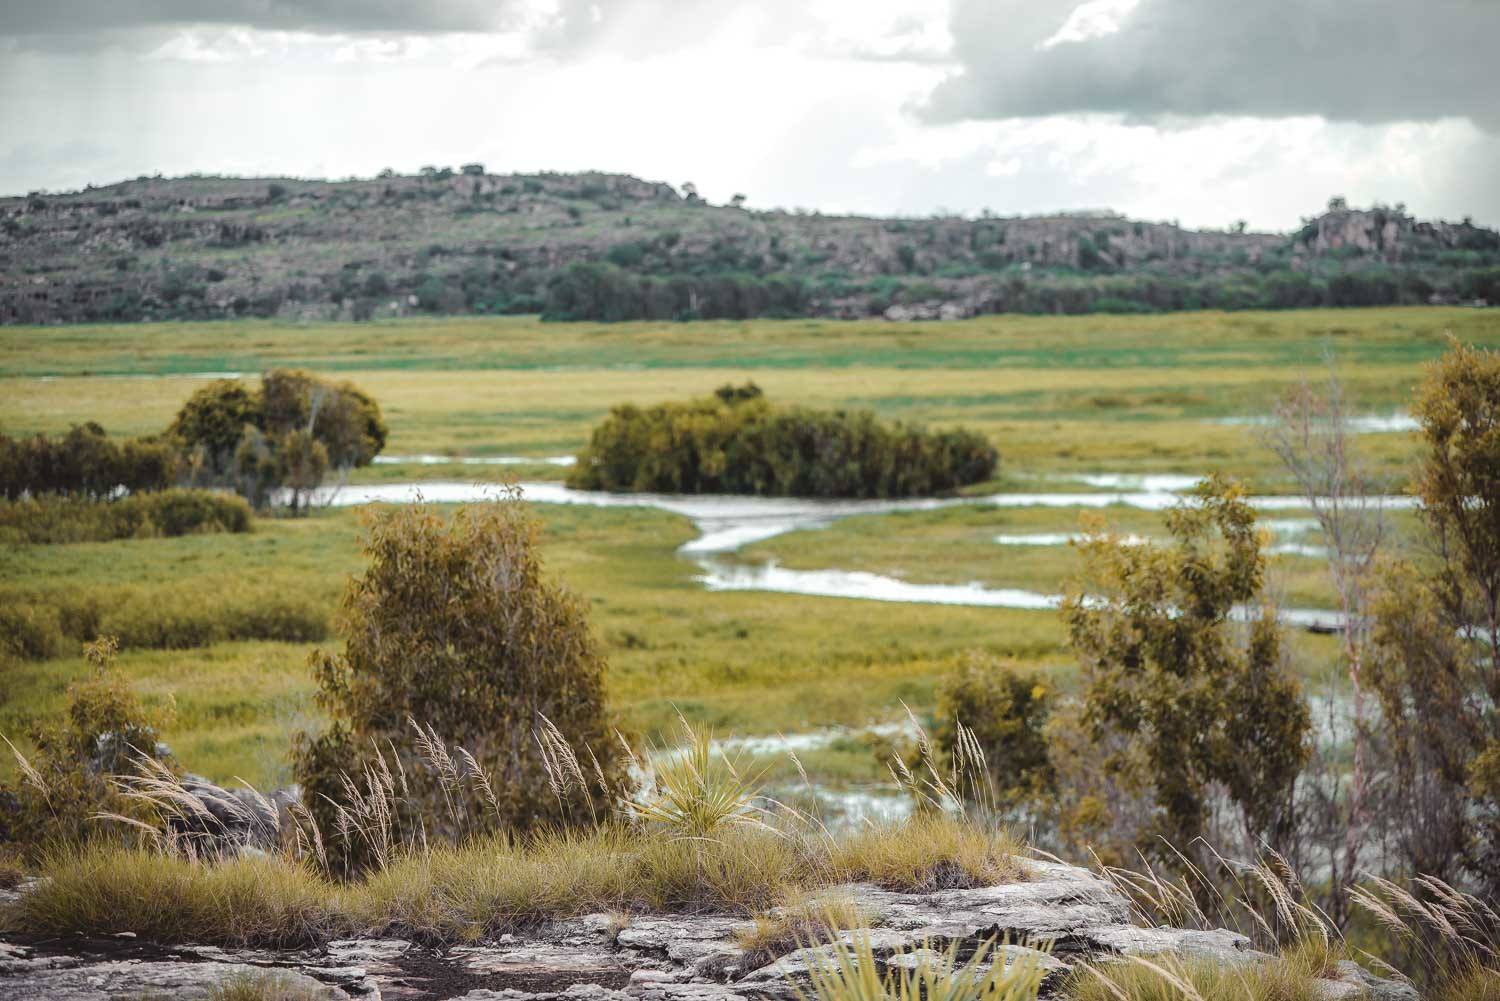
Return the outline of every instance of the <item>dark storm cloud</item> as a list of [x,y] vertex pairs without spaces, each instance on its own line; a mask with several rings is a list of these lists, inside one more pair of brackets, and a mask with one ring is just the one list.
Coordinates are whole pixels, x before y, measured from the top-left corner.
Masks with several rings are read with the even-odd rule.
[[1002,119],[1082,112],[1114,112],[1147,118],[1220,115],[1280,116],[1317,115],[1333,120],[1373,123],[1464,116],[1489,131],[1500,131],[1500,65],[1495,44],[1500,35],[1500,3],[1495,0],[1141,0],[1112,35],[1048,45],[1070,7],[1016,0],[955,0],[952,18],[955,57],[962,70],[934,91],[922,109],[928,120]]
[[515,5],[505,0],[42,0],[8,0],[0,5],[0,36],[81,36],[113,31],[188,25],[241,26],[260,29],[326,32],[363,32],[386,31],[425,32],[480,31],[504,27]]

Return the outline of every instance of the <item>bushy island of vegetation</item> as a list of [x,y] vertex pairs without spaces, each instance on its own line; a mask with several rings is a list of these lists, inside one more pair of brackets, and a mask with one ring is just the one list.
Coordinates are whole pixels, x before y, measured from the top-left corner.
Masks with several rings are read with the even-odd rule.
[[961,428],[936,432],[905,424],[881,422],[870,411],[827,411],[773,405],[755,384],[724,385],[711,396],[683,402],[667,402],[644,408],[631,404],[616,406],[593,434],[568,477],[568,486],[590,490],[741,494],[835,498],[895,498],[937,494],[992,478],[999,454],[984,436]]

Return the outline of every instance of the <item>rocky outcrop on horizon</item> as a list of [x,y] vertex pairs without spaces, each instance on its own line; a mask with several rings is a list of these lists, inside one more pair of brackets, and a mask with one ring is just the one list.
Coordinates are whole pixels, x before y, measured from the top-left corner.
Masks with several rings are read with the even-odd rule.
[[[1467,223],[1419,222],[1397,208],[1348,209],[1339,199],[1295,234],[1185,228],[1100,212],[1018,217],[875,218],[709,204],[690,190],[615,173],[490,175],[477,164],[461,170],[338,181],[205,177],[143,178],[71,193],[0,198],[0,324],[271,317],[287,320],[358,320],[419,314],[534,313],[556,307],[549,297],[559,278],[578,265],[606,266],[640,287],[629,294],[654,300],[665,318],[774,315],[940,319],[985,313],[1367,304],[1497,299],[1500,233]],[[1359,278],[1348,288],[1328,286],[1347,274]]]

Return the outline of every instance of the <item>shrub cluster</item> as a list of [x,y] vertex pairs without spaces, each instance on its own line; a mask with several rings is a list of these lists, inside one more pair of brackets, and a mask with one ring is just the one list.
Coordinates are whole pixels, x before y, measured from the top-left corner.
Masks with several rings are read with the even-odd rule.
[[0,544],[49,544],[110,541],[115,539],[170,537],[191,534],[220,532],[243,533],[252,530],[252,513],[248,504],[239,497],[201,490],[171,489],[160,492],[133,494],[115,501],[99,501],[72,497],[43,495],[0,503]]
[[99,635],[115,636],[124,649],[190,649],[227,641],[254,640],[313,643],[327,637],[329,625],[325,604],[306,595],[295,595],[268,588],[231,589],[206,593],[200,586],[113,588],[108,591],[60,592],[0,591],[0,659],[7,655],[25,660],[43,660],[61,656]]
[[43,435],[15,439],[0,435],[0,495],[11,501],[27,495],[59,494],[99,499],[113,495],[122,488],[133,493],[164,489],[172,483],[177,469],[177,452],[169,442],[150,439],[111,440],[99,424],[91,422],[73,427],[67,434],[54,439]]
[[[105,812],[134,821],[155,820],[151,805],[123,794],[113,778],[131,772],[144,757],[158,762],[161,756],[156,735],[161,721],[148,713],[114,670],[115,642],[106,638],[86,645],[84,653],[92,668],[89,678],[69,686],[67,711],[62,718],[33,726],[28,734],[34,751],[29,758],[16,754],[21,780],[11,789],[0,784],[0,843],[15,843],[34,856],[61,843],[77,843],[99,835],[98,814]],[[119,838],[124,828],[112,832]]]
[[901,423],[885,424],[868,411],[821,411],[798,407],[774,408],[753,383],[742,387],[722,386],[713,397],[641,408],[630,404],[614,407],[606,421],[595,429],[567,481],[571,487],[593,490],[752,494],[778,496],[879,498],[931,494],[982,481],[992,476],[999,456],[984,436],[964,429],[934,432]]

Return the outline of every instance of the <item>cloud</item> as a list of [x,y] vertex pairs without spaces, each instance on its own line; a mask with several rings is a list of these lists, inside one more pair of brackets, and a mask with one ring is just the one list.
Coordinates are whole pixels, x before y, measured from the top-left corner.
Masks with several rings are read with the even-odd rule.
[[1334,121],[1380,123],[1466,117],[1490,132],[1500,132],[1500,78],[1492,47],[1500,29],[1500,4],[1492,0],[1108,0],[1091,0],[1060,18],[1058,8],[1025,0],[954,0],[951,29],[959,72],[938,85],[919,110],[927,121],[1024,118],[1100,111],[1156,121],[1168,117],[1248,116],[1271,118],[1312,115]]
[[395,32],[421,33],[502,30],[525,13],[527,5],[520,0],[276,0],[48,0],[41,2],[13,2],[0,5],[0,36],[77,36],[124,30],[160,28],[188,25],[221,25],[280,31],[308,31],[324,33]]

